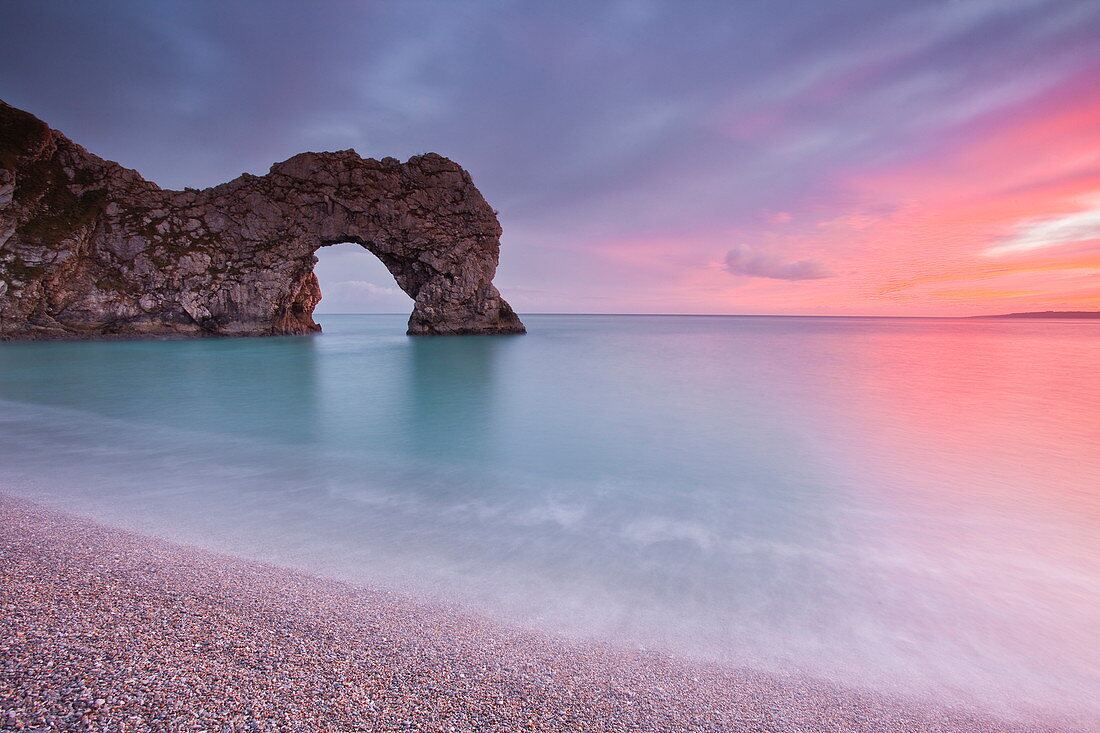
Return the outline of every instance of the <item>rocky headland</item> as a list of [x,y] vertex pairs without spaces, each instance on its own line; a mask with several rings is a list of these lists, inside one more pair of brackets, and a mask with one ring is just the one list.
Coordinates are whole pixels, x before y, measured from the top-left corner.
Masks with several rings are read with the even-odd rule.
[[407,326],[410,334],[521,334],[525,327],[492,283],[498,262],[501,229],[495,214],[461,166],[433,152],[407,160],[361,158],[354,150],[300,154],[273,166],[265,176],[245,174],[225,184],[202,190],[165,191],[136,172],[92,154],[29,113],[0,102],[0,339],[172,336],[248,336],[304,334],[321,330],[311,316],[322,295],[313,269],[319,247],[344,242],[356,242],[380,258],[415,304]]
[[1035,311],[1031,312],[1022,312],[977,316],[971,316],[971,318],[990,318],[1013,319],[1052,319],[1056,320],[1073,319],[1100,319],[1100,311]]

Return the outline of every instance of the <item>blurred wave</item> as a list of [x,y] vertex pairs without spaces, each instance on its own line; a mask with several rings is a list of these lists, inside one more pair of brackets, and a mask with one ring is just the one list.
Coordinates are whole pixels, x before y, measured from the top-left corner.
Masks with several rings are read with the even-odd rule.
[[469,605],[512,621],[712,659],[993,706],[1100,716],[1100,618],[1100,354],[1097,324],[974,320],[595,316],[528,316],[529,336],[410,339],[394,316],[327,316],[320,337],[174,342],[0,344],[0,450],[6,490],[135,529],[365,583],[382,583]]

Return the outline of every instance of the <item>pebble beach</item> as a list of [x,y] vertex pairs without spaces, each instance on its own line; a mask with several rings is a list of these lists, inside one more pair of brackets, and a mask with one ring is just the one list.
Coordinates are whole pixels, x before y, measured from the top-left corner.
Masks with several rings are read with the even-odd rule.
[[200,550],[101,525],[0,494],[0,730],[81,731],[1021,731],[1074,729],[1069,723],[1006,721],[980,712],[838,687],[821,681],[705,665],[655,653],[549,636],[379,589],[362,588],[282,568]]

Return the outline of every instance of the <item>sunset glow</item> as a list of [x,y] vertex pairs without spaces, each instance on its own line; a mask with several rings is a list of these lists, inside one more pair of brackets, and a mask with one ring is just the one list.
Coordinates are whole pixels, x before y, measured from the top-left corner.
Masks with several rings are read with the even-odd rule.
[[[0,70],[7,101],[39,114],[76,140],[170,188],[213,186],[247,171],[259,174],[296,151],[354,148],[364,156],[404,158],[433,149],[461,163],[497,211],[504,229],[498,287],[520,312],[799,314],[947,316],[1034,310],[1100,309],[1100,7],[1088,1],[860,2],[753,7],[626,0],[597,7],[590,5],[471,7],[400,4],[332,13],[282,7],[262,17],[227,4],[146,12],[24,4],[22,26],[80,30],[58,40],[84,61],[59,74],[36,62],[42,39],[1,31],[13,62]],[[408,303],[389,277],[355,247],[322,250],[322,312],[404,311]],[[284,27],[294,27],[307,54],[275,54]],[[113,44],[116,31],[149,43]],[[105,78],[113,79],[108,96],[91,91]],[[157,67],[155,86],[137,71]]]
[[[952,315],[1031,310],[1100,308],[1100,103],[1087,90],[1100,71],[1092,71],[1078,82],[971,124],[931,155],[837,176],[830,187],[844,194],[844,207],[789,206],[777,213],[761,211],[756,227],[698,232],[683,238],[616,242],[605,250],[609,258],[655,269],[668,268],[684,250],[719,250],[724,242],[738,242],[731,252],[766,251],[777,265],[774,276],[737,270],[718,259],[689,272],[665,293],[669,303],[691,304],[701,312],[721,312]],[[798,264],[813,265],[812,276],[783,275]]]
[[478,0],[159,0],[10,0],[0,19],[0,690],[3,730],[415,731],[914,733],[1066,733],[1100,729],[1100,0]]

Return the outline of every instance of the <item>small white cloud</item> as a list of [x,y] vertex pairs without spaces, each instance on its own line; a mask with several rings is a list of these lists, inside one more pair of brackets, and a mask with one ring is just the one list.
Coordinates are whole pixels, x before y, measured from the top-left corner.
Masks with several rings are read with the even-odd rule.
[[357,280],[355,281],[345,281],[337,283],[337,287],[343,287],[363,293],[371,297],[381,297],[404,294],[399,288],[393,287],[382,286],[366,281]]
[[724,268],[732,274],[737,275],[794,281],[826,278],[834,276],[820,261],[810,259],[787,262],[776,254],[761,251],[749,245],[740,244],[728,251],[725,258]]
[[1100,240],[1100,197],[1089,200],[1088,204],[1090,208],[1069,214],[1051,217],[1027,219],[1017,225],[1015,233],[993,246],[985,250],[984,254],[993,256],[1017,252],[1021,252],[1064,244]]

